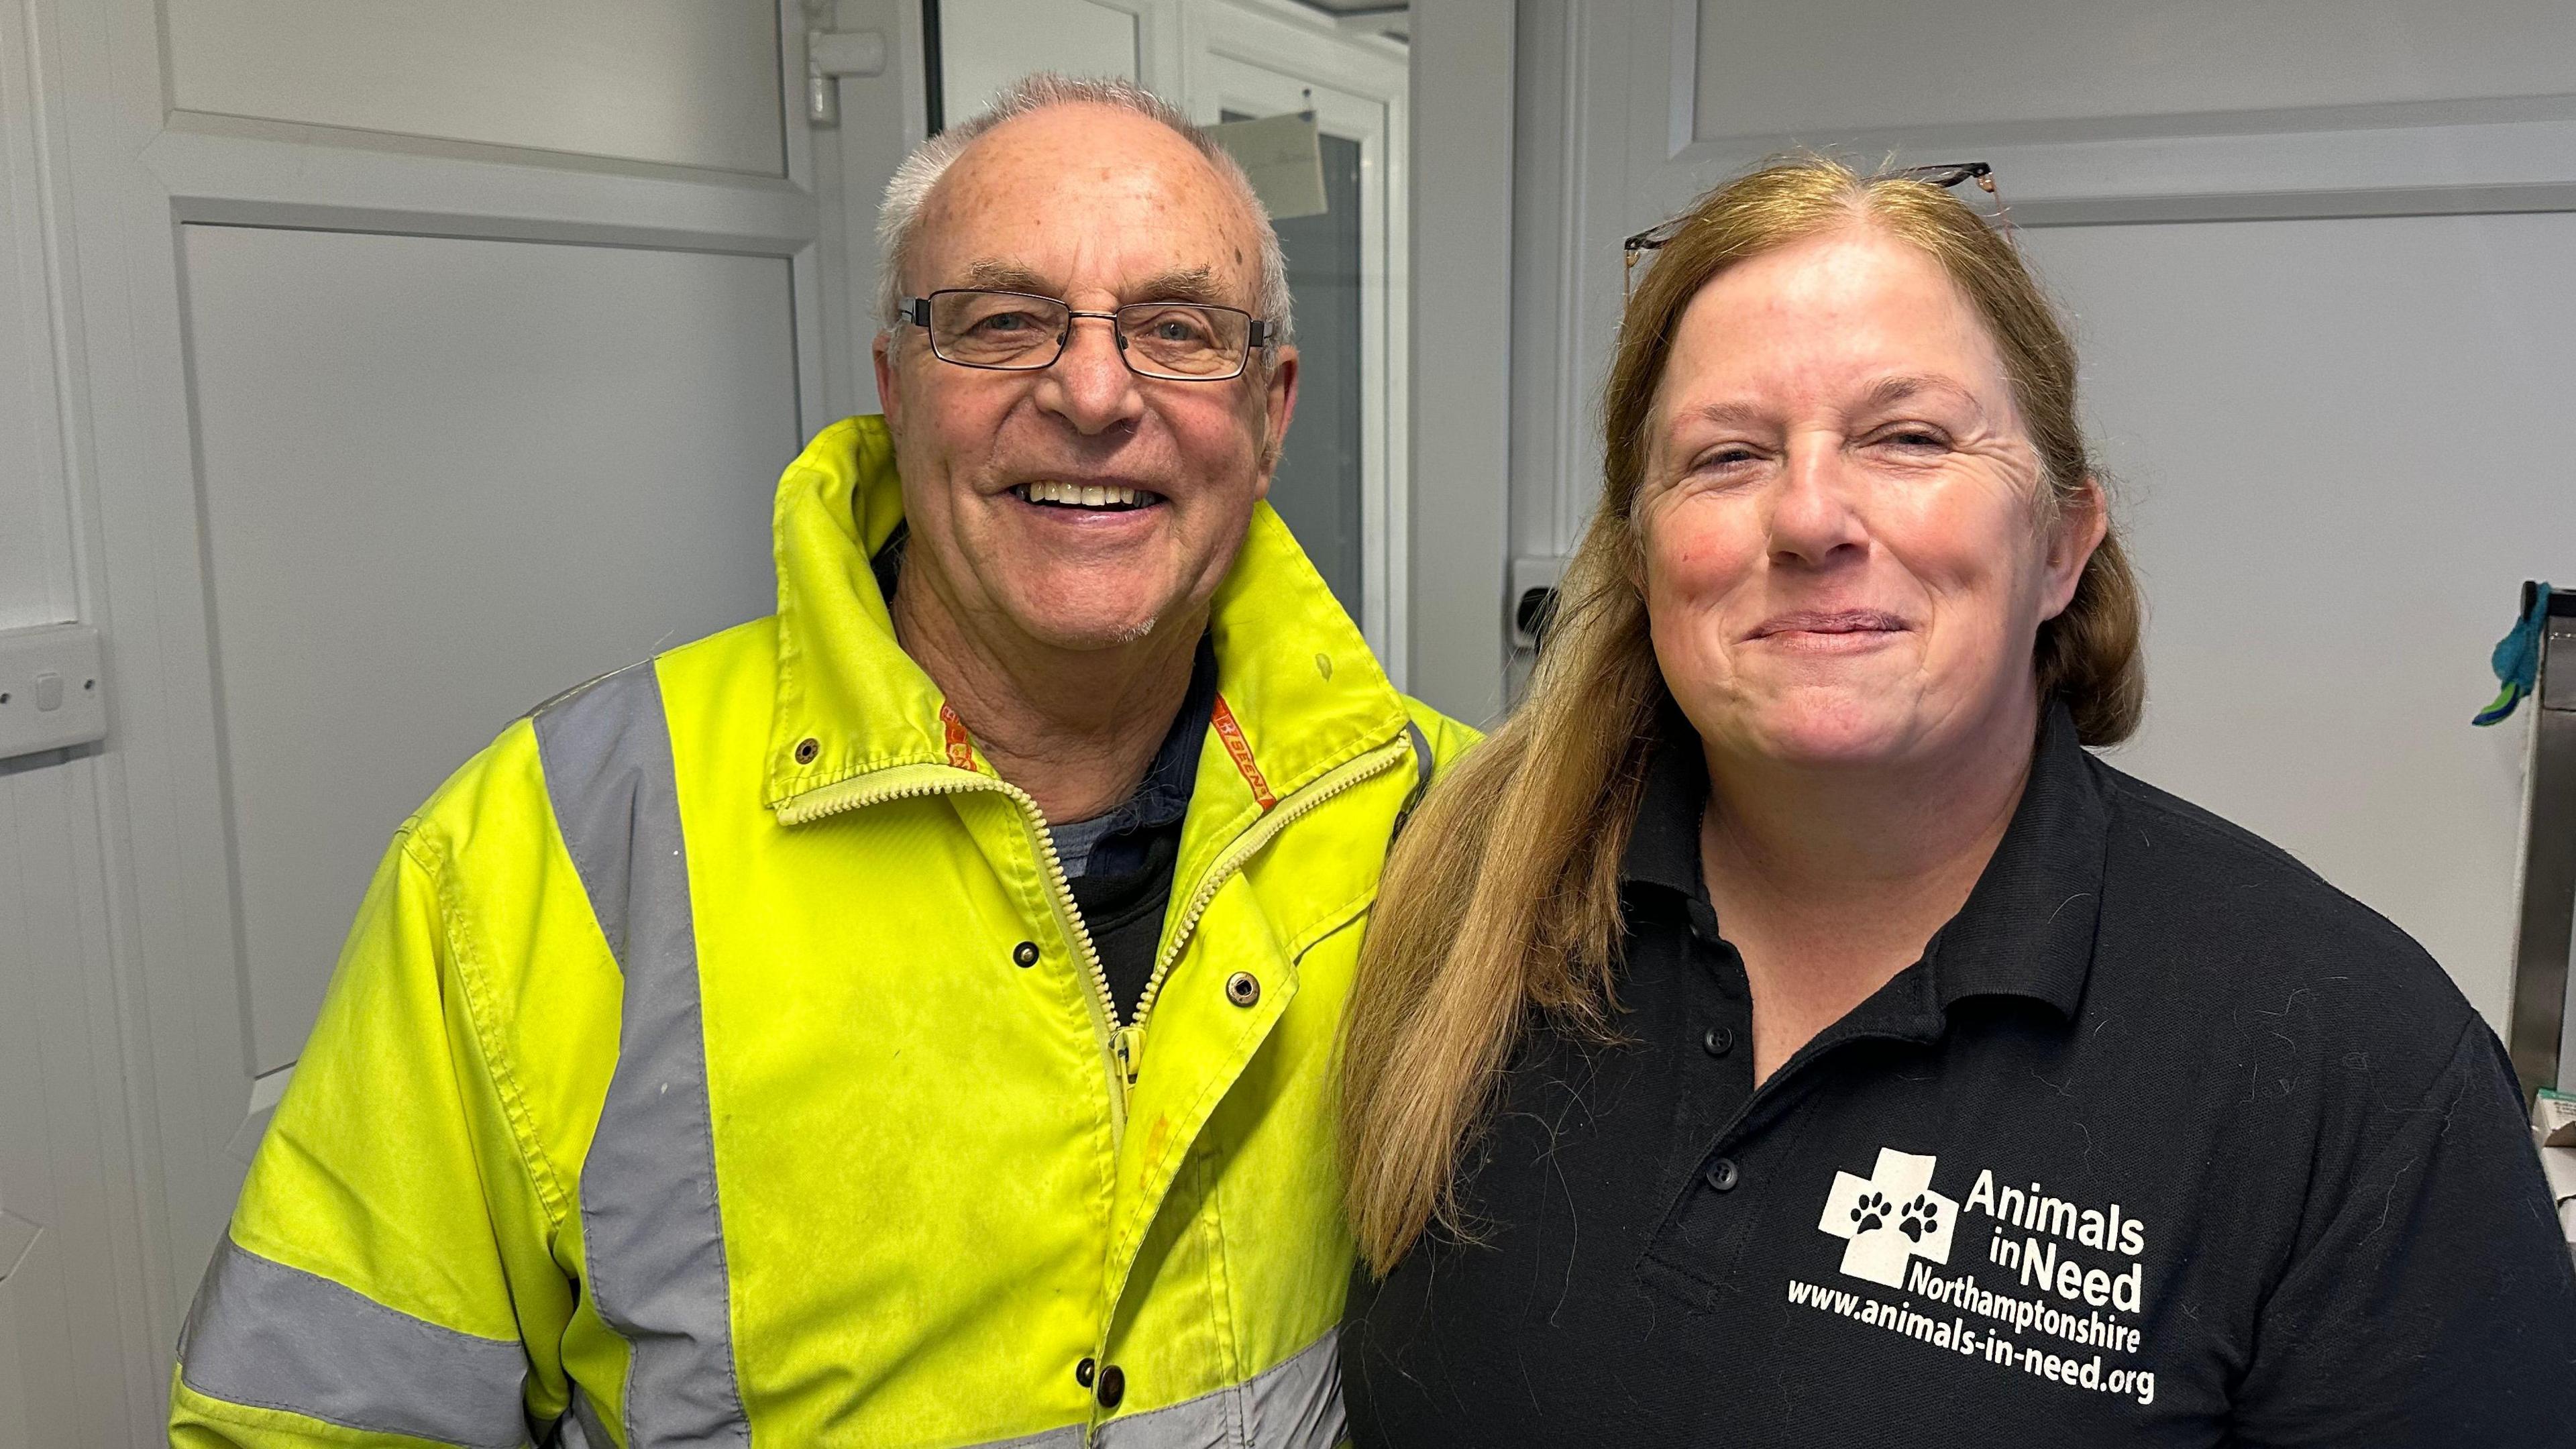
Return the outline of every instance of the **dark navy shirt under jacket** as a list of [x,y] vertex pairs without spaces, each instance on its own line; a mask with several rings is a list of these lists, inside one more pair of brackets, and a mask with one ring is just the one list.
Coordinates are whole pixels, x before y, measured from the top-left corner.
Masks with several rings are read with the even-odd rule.
[[[1108,982],[1114,1007],[1122,1020],[1132,1020],[1150,980],[1173,885],[1180,837],[1194,789],[1201,746],[1211,726],[1218,693],[1218,663],[1211,635],[1203,632],[1195,648],[1192,671],[1182,705],[1172,719],[1136,791],[1102,817],[1078,823],[1088,844],[1079,862],[1067,858],[1068,883]],[[908,539],[908,525],[900,525],[870,561],[876,583],[891,608]]]
[[1359,1449],[1537,1446],[2348,1446],[2501,1449],[2576,1444],[2576,1287],[2500,1044],[2435,964],[2405,935],[2261,840],[2093,759],[2053,708],[2018,812],[1965,906],[1909,968],[1754,1086],[1747,975],[1712,911],[1698,865],[1705,771],[1686,725],[1667,728],[1626,859],[1618,1046],[1587,1045],[1540,1026],[1520,1048],[1460,1181],[1475,1245],[1434,1232],[1380,1285],[1357,1273],[1341,1347],[1345,1398]]

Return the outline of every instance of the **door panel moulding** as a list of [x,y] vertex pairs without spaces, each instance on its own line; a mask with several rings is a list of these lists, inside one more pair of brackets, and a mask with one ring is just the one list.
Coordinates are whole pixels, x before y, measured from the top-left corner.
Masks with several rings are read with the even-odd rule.
[[[343,145],[317,147],[294,135],[250,135],[231,125],[201,130],[175,127],[154,138],[142,158],[165,189],[176,221],[626,246],[790,257],[813,244],[820,227],[812,192],[795,183],[716,172],[691,174],[634,164],[603,170],[534,163],[526,155],[437,154],[421,148],[378,151]],[[462,143],[442,143],[437,152],[461,152]]]

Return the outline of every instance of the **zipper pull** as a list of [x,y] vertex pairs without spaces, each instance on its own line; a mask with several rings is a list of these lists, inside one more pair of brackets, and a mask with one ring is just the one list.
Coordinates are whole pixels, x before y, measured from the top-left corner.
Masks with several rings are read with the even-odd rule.
[[1120,1065],[1125,1084],[1131,1087],[1137,1083],[1142,1057],[1144,1030],[1140,1024],[1133,1024],[1119,1028],[1113,1035],[1112,1048]]

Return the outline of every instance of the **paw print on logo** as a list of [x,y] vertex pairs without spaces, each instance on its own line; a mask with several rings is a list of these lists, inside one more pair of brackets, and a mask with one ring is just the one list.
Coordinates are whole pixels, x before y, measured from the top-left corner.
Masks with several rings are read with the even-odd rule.
[[1851,1210],[1855,1234],[1867,1233],[1883,1226],[1892,1214],[1891,1206],[1884,1196],[1873,1190],[1863,1194]]
[[1899,1228],[1910,1240],[1918,1243],[1938,1229],[1940,1208],[1924,1195],[1918,1194],[1905,1206]]

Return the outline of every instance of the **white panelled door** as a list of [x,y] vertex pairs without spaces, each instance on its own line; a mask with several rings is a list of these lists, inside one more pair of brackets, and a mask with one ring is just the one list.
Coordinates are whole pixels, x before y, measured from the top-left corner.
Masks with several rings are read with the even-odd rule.
[[[0,100],[28,78],[49,145],[39,207],[0,212],[22,254],[31,236],[52,249],[69,445],[62,549],[81,562],[80,616],[107,634],[114,730],[104,752],[58,765],[71,785],[1,827],[0,857],[72,872],[56,889],[91,912],[31,969],[103,1007],[103,1073],[132,1093],[123,1106],[54,1093],[52,1135],[129,1152],[137,1214],[104,1239],[120,1266],[85,1295],[0,1297],[0,1443],[157,1443],[155,1416],[180,1315],[224,1223],[245,1162],[298,1054],[373,863],[408,810],[516,716],[556,690],[773,607],[767,531],[773,480],[807,435],[858,400],[865,330],[848,319],[872,263],[861,216],[919,120],[902,118],[909,38],[895,0],[571,0],[358,6],[325,0],[30,0],[32,62],[0,79]],[[816,144],[806,122],[806,32],[858,24],[886,33],[888,75],[842,80],[843,120],[866,133]],[[45,1346],[68,1335],[116,1347],[66,1375]],[[15,1125],[31,1110],[0,1072],[0,1100]],[[37,1201],[0,1174],[0,1208]]]

